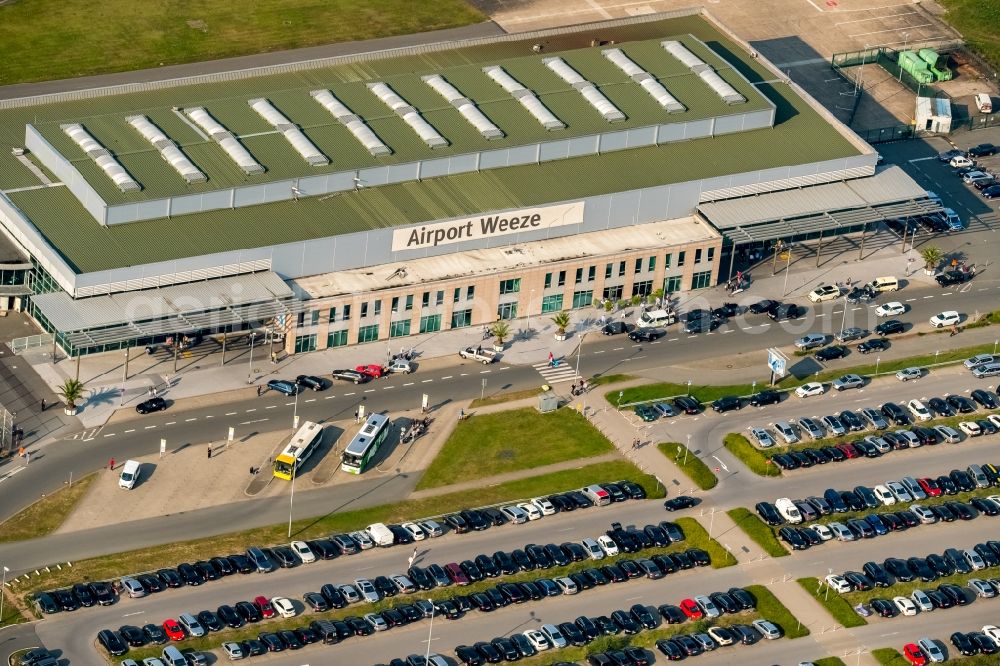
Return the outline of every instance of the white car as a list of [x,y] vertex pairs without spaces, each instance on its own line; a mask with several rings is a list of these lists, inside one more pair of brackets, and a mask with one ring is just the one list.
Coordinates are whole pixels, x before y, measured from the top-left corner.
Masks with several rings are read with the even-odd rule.
[[537,651],[541,651],[548,650],[551,646],[551,645],[545,635],[540,630],[530,629],[522,632],[525,637]]
[[942,437],[943,440],[948,443],[958,443],[962,440],[961,433],[948,426],[940,425],[934,427],[935,432]]
[[615,556],[619,554],[619,548],[615,542],[611,538],[606,535],[602,535],[597,538],[598,543],[604,552],[606,556],[611,557]]
[[964,363],[965,367],[970,370],[981,365],[994,362],[995,358],[992,354],[980,354],[967,359]]
[[834,536],[832,531],[827,525],[821,524],[816,524],[809,527],[822,541],[832,540]]
[[288,618],[295,617],[296,613],[294,605],[288,598],[282,597],[275,597],[271,599],[271,604],[281,617]]
[[412,522],[406,522],[401,525],[412,537],[416,541],[420,541],[426,539],[427,535],[423,528],[417,524]]
[[774,446],[776,443],[774,439],[766,429],[760,428],[751,428],[750,430],[751,434],[757,442],[760,447],[767,448]]
[[756,629],[763,635],[765,639],[771,640],[775,640],[781,637],[780,629],[774,624],[767,620],[759,619],[752,622],[752,626]]
[[543,624],[541,628],[541,632],[550,643],[557,649],[566,647],[567,641],[560,631],[555,625],[549,624]]
[[826,582],[829,587],[839,593],[847,593],[852,591],[852,587],[843,576],[836,574],[831,574],[825,577]]
[[926,421],[932,419],[932,414],[920,400],[916,399],[912,399],[907,403],[907,407],[916,419],[920,421]]
[[885,485],[880,484],[873,487],[873,491],[877,499],[884,505],[888,506],[896,503],[896,498]]
[[984,634],[988,636],[1000,645],[1000,628],[995,625],[984,625],[981,630]]
[[527,514],[529,520],[533,521],[542,518],[543,514],[535,505],[527,502],[517,504],[518,509],[519,508]]
[[538,508],[544,516],[555,514],[556,510],[554,506],[547,498],[539,497],[531,500],[531,503]]
[[929,612],[934,611],[935,607],[929,596],[923,591],[923,590],[917,589],[911,593],[911,599],[921,612]]
[[902,382],[906,382],[912,380],[921,378],[923,373],[922,368],[916,367],[908,367],[898,371],[895,375],[898,380]]
[[898,502],[903,503],[908,503],[914,501],[914,499],[904,485],[897,481],[888,481],[883,485],[894,495]]
[[316,557],[307,543],[303,541],[293,541],[290,545],[291,548],[303,563],[312,563],[316,561]]
[[945,311],[931,317],[929,321],[936,328],[940,328],[946,326],[956,325],[960,323],[961,317],[957,311]]
[[906,306],[899,302],[890,302],[878,306],[875,310],[877,317],[883,317],[902,315],[906,310]]
[[804,398],[823,394],[825,390],[823,384],[818,382],[809,382],[798,387],[795,392],[798,397]]
[[959,429],[967,435],[971,437],[974,437],[982,435],[982,428],[977,423],[970,421],[963,421],[958,424]]
[[731,645],[734,641],[731,633],[727,630],[719,631],[720,627],[711,627],[706,631],[709,635],[718,645],[723,646]]
[[928,508],[918,504],[912,504],[909,509],[918,519],[923,524],[932,524],[937,522],[938,518],[936,514]]
[[829,300],[833,300],[839,297],[841,293],[839,287],[832,285],[824,285],[812,291],[808,295],[809,300],[814,303],[822,302]]
[[602,560],[605,556],[605,552],[597,541],[591,538],[584,538],[581,543],[589,558],[593,560]]
[[896,596],[892,600],[900,614],[907,616],[912,616],[916,615],[918,611],[917,607],[912,600],[904,596]]
[[853,532],[843,524],[838,522],[832,522],[827,524],[827,525],[837,540],[844,542],[854,541],[856,538]]
[[502,515],[506,516],[510,523],[515,524],[520,524],[528,522],[529,518],[527,512],[515,505],[511,505],[500,508]]
[[790,423],[783,421],[779,421],[774,424],[775,430],[787,444],[793,444],[799,442],[799,437],[794,428]]
[[1000,415],[993,414],[987,417],[988,421],[998,428],[1000,428]]

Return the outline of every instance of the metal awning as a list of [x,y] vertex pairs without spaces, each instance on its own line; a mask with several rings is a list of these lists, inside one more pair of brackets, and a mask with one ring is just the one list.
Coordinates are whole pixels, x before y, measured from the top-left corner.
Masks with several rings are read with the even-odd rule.
[[73,299],[65,292],[37,295],[33,300],[43,316],[59,331],[61,339],[74,348],[91,347],[162,335],[187,333],[230,326],[240,327],[280,316],[294,316],[305,309],[307,302],[296,299],[287,284],[273,272],[260,272],[155,289],[128,292],[83,299]]

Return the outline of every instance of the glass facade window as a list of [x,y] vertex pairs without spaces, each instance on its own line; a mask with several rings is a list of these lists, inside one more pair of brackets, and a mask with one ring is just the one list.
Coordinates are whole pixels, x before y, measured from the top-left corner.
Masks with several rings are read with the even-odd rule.
[[466,298],[468,300],[473,300],[475,295],[475,287],[474,285],[470,285],[467,289],[467,293]]
[[458,303],[461,299],[461,288],[456,288],[454,289],[453,298],[453,303]]
[[398,297],[393,297],[391,301],[391,312],[398,312],[399,302],[399,297],[397,296]]
[[694,262],[696,265],[701,263],[702,259],[702,256],[703,252],[701,248],[699,248],[695,250],[695,255]]
[[632,296],[646,296],[652,293],[652,280],[633,283],[632,292]]
[[508,303],[503,303],[498,306],[497,313],[501,320],[509,320],[517,318],[517,314],[518,306],[517,302],[512,302]]
[[707,261],[711,263],[714,259],[715,251],[715,247],[709,247],[707,251]]
[[544,284],[543,288],[546,289],[550,288],[552,283],[552,275],[554,275],[550,272],[545,274],[544,283]]
[[410,334],[411,324],[411,320],[407,319],[405,320],[393,321],[390,325],[390,338],[406,336]]
[[377,324],[373,325],[361,326],[358,333],[358,343],[361,343],[377,341],[379,336],[379,328]]
[[430,304],[430,292],[423,292],[422,297],[422,308],[427,308]]
[[405,310],[410,312],[413,308],[413,296],[414,295],[410,294],[405,296]]
[[581,267],[576,269],[575,278],[575,284],[581,284],[583,281],[583,268]]
[[462,310],[453,312],[451,322],[451,329],[459,328],[471,326],[472,320],[472,310],[469,309]]
[[666,254],[664,263],[665,269],[670,269],[671,267],[672,254]]
[[420,321],[420,333],[436,332],[441,330],[441,315],[439,314],[422,317]]
[[692,289],[702,289],[711,286],[711,277],[712,271],[705,271],[694,273],[692,277]]
[[618,276],[620,277],[624,277],[626,273],[626,263],[625,261],[621,261],[620,263],[619,261]]
[[544,313],[558,311],[562,310],[563,304],[563,294],[555,294],[543,297],[541,307],[541,312]]
[[327,344],[328,348],[343,346],[347,346],[348,336],[348,331],[344,330],[332,331],[328,333]]
[[656,260],[656,256],[650,256],[648,259],[648,271],[651,272],[655,271]]
[[634,274],[638,274],[642,272],[642,268],[643,262],[641,258],[636,258],[634,266]]
[[559,272],[557,286],[561,287],[565,285],[566,279],[566,272],[567,271],[563,270]]
[[680,251],[678,254],[678,260],[677,265],[678,267],[682,267],[685,265],[686,253],[685,251]]
[[520,290],[520,278],[515,278],[501,281],[499,291],[501,295],[513,293],[518,293]]
[[587,307],[591,305],[593,301],[593,290],[587,290],[585,291],[578,291],[573,293],[573,299],[572,308],[577,309]]
[[617,286],[605,287],[602,293],[602,299],[608,299],[614,302],[621,300],[623,291],[623,287],[620,285]]
[[589,267],[588,272],[588,281],[591,282],[595,280],[596,278],[596,266],[593,265]]
[[378,299],[374,301],[374,316],[376,316],[377,317],[381,315],[381,299]]
[[676,292],[681,290],[681,286],[682,276],[669,276],[664,281],[664,292],[668,294]]
[[311,352],[316,350],[317,337],[315,333],[307,335],[297,336],[295,342],[295,353]]
[[368,302],[361,302],[360,313],[361,318],[364,318],[368,316],[369,307],[368,306]]
[[320,318],[320,314],[321,314],[319,310],[315,310],[310,313],[311,325],[318,325]]
[[296,317],[297,327],[301,327],[305,325],[305,311],[298,313]]
[[334,322],[336,321],[336,317],[337,311],[336,307],[330,307],[328,313],[328,321],[330,322]]
[[350,320],[351,316],[351,305],[346,303],[343,307],[343,320],[345,321]]
[[444,290],[439,290],[436,294],[436,306],[440,306],[444,304],[445,294]]
[[605,279],[609,279],[612,277],[613,271],[613,264],[611,263],[607,263],[605,269]]

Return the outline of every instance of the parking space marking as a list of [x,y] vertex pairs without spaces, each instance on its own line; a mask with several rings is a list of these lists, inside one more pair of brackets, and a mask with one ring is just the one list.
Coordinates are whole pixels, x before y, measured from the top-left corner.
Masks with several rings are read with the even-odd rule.
[[123,432],[126,434],[130,433],[135,432],[135,429],[129,429]]
[[237,414],[237,412],[228,412],[224,414],[225,416],[229,416]]
[[373,392],[376,390],[374,389],[368,389],[364,391],[364,393],[368,393]]
[[163,425],[172,425],[176,424],[176,422],[168,422]]
[[896,28],[873,31],[848,35],[848,36],[853,38],[889,32],[894,32],[909,31],[918,28],[930,26],[933,24],[929,23],[922,23],[924,24],[908,25],[903,28]]
[[116,433],[107,433],[109,434],[105,434],[102,436],[106,438],[115,436]]
[[440,378],[443,380],[451,379],[454,377],[452,376],[445,376]]
[[147,426],[143,429],[149,430],[147,429],[154,429],[158,426],[154,425],[150,425],[152,426]]
[[273,409],[277,407],[276,405],[273,405],[265,407],[265,409]]
[[185,419],[185,422],[190,422],[195,421],[197,420],[196,416],[195,418],[191,418]]

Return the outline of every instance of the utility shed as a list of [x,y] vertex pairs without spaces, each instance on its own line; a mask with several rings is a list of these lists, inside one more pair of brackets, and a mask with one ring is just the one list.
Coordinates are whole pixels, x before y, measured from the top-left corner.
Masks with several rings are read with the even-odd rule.
[[944,134],[949,133],[952,125],[952,116],[950,104],[950,100],[943,98],[916,97],[916,113],[915,120],[916,130]]

